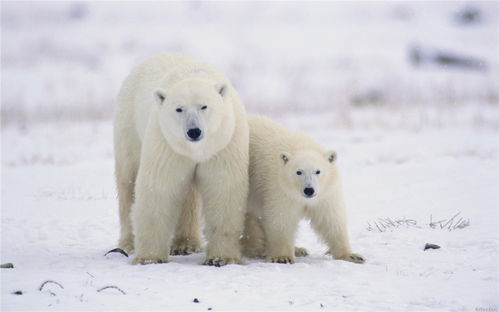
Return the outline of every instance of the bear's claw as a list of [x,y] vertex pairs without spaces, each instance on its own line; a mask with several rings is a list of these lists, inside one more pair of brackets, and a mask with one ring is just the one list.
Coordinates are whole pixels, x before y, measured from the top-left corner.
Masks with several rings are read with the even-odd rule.
[[170,255],[189,255],[194,253],[198,253],[202,251],[202,248],[198,245],[188,245],[178,244],[180,245],[172,246],[170,250]]
[[202,251],[201,243],[199,239],[192,237],[182,237],[180,238],[176,238],[170,248],[170,255],[189,255],[193,253],[197,253]]
[[203,265],[207,265],[211,266],[220,267],[229,264],[242,264],[242,263],[239,259],[229,258],[221,258],[218,257],[214,258],[206,259],[203,263]]
[[136,257],[132,260],[131,264],[135,265],[138,264],[144,265],[151,264],[156,264],[167,263],[168,261],[169,260],[165,258],[161,259],[149,259],[137,257]]
[[349,262],[358,263],[360,264],[365,263],[365,259],[360,255],[352,253],[340,258],[340,260],[349,261]]
[[290,264],[296,263],[295,262],[295,261],[292,257],[288,256],[280,256],[276,257],[271,257],[269,260],[273,263]]

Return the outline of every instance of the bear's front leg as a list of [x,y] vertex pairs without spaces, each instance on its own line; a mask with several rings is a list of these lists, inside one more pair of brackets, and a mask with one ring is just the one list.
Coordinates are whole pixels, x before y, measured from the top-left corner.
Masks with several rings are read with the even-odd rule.
[[158,189],[146,191],[143,197],[139,195],[132,209],[135,234],[134,238],[135,252],[135,257],[132,261],[132,264],[166,263],[168,260],[170,242],[173,236],[176,224],[181,212],[181,202],[172,198],[164,193],[164,190]]
[[295,256],[294,237],[297,229],[298,223],[301,217],[295,208],[275,202],[273,203],[266,203],[264,207],[264,216],[262,222],[265,234],[266,244],[267,261],[275,263],[288,263],[292,264],[295,263]]
[[329,201],[314,209],[310,209],[311,213],[310,214],[311,225],[317,233],[327,244],[329,248],[327,253],[332,255],[334,259],[347,261],[355,263],[364,263],[365,261],[363,257],[357,254],[352,253],[348,237],[347,222],[344,206],[341,196],[338,191],[335,196],[331,197]]
[[167,262],[172,238],[186,198],[191,188],[195,164],[183,157],[172,154],[168,154],[168,150],[162,150],[158,151],[153,149],[154,154],[143,153],[140,167],[136,184],[136,199],[132,209],[132,216],[134,232],[135,257],[131,263],[136,264],[162,263]]
[[237,162],[224,161],[220,157],[199,166],[196,175],[196,181],[202,196],[203,208],[203,212],[205,220],[205,235],[208,242],[206,249],[206,257],[204,264],[208,265],[221,266],[228,264],[241,264],[241,253],[240,240],[243,236],[244,218],[246,210],[246,205],[248,189],[247,162],[243,161]]

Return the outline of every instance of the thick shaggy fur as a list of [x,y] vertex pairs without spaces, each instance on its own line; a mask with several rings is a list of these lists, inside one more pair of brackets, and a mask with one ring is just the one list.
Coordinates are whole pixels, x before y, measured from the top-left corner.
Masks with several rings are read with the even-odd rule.
[[[336,153],[325,149],[309,137],[301,133],[291,131],[264,117],[250,117],[250,189],[243,247],[245,255],[256,257],[265,255],[269,261],[283,263],[295,263],[295,252],[300,255],[300,250],[294,248],[294,238],[298,223],[304,217],[309,218],[313,228],[327,245],[334,258],[360,263],[364,261],[360,256],[352,253],[349,243],[346,218],[338,170],[335,165]],[[303,191],[305,187],[313,187],[316,196],[307,198]]]
[[[135,68],[122,85],[118,98],[118,107],[115,118],[114,130],[116,175],[118,190],[121,231],[119,247],[128,252],[135,250],[134,263],[167,262],[170,249],[173,254],[183,254],[199,250],[201,246],[199,214],[202,209],[205,220],[205,232],[207,243],[205,264],[220,265],[240,262],[240,247],[239,240],[243,230],[244,216],[248,190],[249,132],[246,114],[235,90],[227,79],[212,67],[185,56],[177,55],[163,55],[147,60]],[[203,136],[201,140],[194,142],[189,141],[186,132],[193,125],[202,129]]]

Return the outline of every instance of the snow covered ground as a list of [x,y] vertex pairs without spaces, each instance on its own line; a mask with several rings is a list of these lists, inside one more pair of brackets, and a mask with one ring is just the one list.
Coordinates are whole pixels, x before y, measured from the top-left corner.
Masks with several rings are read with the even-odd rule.
[[[493,2],[410,1],[292,2],[47,2],[1,2],[1,88],[2,151],[1,168],[1,263],[13,262],[15,269],[1,269],[1,310],[56,310],[60,311],[141,310],[240,310],[481,311],[499,310],[498,228],[499,196],[498,132],[499,128],[499,67],[498,4]],[[132,67],[147,57],[164,52],[180,52],[198,57],[221,69],[234,82],[249,113],[263,113],[292,128],[302,130],[339,153],[339,166],[343,176],[353,250],[368,259],[364,266],[332,260],[305,221],[300,226],[296,245],[306,247],[311,255],[290,266],[246,259],[246,265],[231,265],[219,268],[198,265],[205,255],[174,256],[169,264],[131,266],[123,255],[103,255],[116,245],[119,228],[114,180],[111,118],[118,87]],[[414,47],[480,60],[486,67],[473,70],[427,63],[417,66],[409,60]],[[450,230],[430,227],[428,223],[451,218],[458,213],[469,226]],[[458,22],[459,13],[468,6],[479,10],[478,19],[469,23]],[[411,221],[409,226],[382,228],[386,218]],[[426,242],[440,245],[440,249],[423,251]],[[40,292],[40,285],[50,279],[65,287],[48,282]],[[113,288],[97,291],[106,286],[117,286],[127,294]]]
[[[498,174],[497,127],[462,125],[393,131],[382,127],[348,129],[334,126],[329,115],[286,115],[277,120],[293,128],[306,131],[326,145],[338,150],[340,167],[344,180],[353,249],[368,260],[364,265],[332,260],[305,221],[300,226],[297,245],[307,247],[311,255],[292,265],[272,264],[246,258],[246,265],[233,265],[217,268],[198,265],[205,255],[174,256],[168,264],[132,266],[125,257],[117,254],[104,256],[105,252],[114,247],[118,236],[117,202],[113,176],[112,128],[109,122],[44,124],[27,128],[9,127],[2,132],[2,244],[1,263],[13,262],[15,269],[1,269],[1,306],[2,310],[193,310],[233,311],[238,310],[375,310],[392,311],[415,310],[453,310],[498,309]],[[380,218],[400,219],[405,217],[417,221],[417,226],[393,228],[383,232],[368,229],[368,224]],[[451,230],[429,227],[430,215],[434,221],[450,218],[458,212],[471,223],[467,228]],[[422,251],[426,243],[439,244],[441,249]],[[56,281],[65,288],[49,283],[39,292],[38,287],[46,280]],[[97,290],[110,284],[119,287],[126,295],[115,289]],[[19,289],[23,295],[11,294]]]

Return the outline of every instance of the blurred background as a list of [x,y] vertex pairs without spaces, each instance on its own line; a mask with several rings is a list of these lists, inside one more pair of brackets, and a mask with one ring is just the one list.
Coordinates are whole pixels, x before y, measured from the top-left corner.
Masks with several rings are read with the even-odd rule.
[[276,116],[318,114],[327,117],[327,124],[336,127],[406,127],[415,128],[465,123],[479,126],[498,127],[497,107],[499,102],[498,2],[425,2],[197,2],[39,2],[2,2],[1,19],[1,106],[3,127],[11,125],[26,127],[33,123],[51,122],[55,120],[111,120],[120,84],[133,67],[146,58],[163,53],[184,53],[210,63],[227,75],[237,88],[249,112]]

